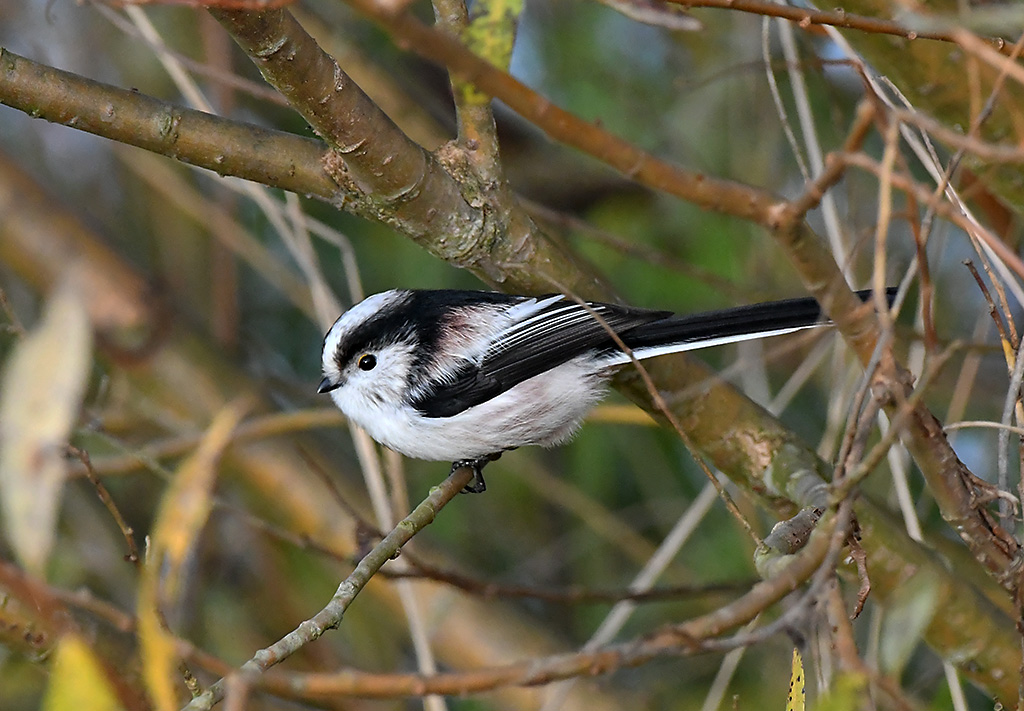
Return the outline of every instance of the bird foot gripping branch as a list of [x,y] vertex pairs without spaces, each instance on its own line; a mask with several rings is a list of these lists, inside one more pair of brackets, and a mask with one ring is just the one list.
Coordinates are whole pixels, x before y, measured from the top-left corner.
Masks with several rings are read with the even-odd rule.
[[460,469],[466,467],[470,468],[473,473],[473,479],[463,488],[462,493],[483,493],[486,489],[486,484],[482,472],[483,469],[489,462],[498,460],[503,454],[499,452],[477,459],[466,459],[454,461],[451,468],[451,474]]

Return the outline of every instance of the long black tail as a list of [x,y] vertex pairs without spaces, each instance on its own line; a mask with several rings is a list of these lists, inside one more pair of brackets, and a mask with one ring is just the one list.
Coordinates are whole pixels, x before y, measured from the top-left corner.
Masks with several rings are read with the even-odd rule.
[[[675,316],[631,329],[623,340],[641,358],[684,350],[690,350],[739,341],[761,338],[828,324],[817,301],[812,298],[792,299],[738,307],[687,316]],[[887,300],[891,306],[897,292],[896,286],[886,290]],[[872,294],[871,289],[856,292],[862,301],[868,301]]]

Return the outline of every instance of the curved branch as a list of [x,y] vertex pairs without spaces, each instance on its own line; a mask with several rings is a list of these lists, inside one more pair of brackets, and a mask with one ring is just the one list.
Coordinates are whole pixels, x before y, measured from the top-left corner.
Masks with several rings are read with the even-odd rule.
[[[864,307],[850,289],[830,252],[806,222],[804,205],[788,203],[765,190],[687,170],[657,158],[553,105],[517,80],[480,59],[455,40],[427,26],[406,11],[392,14],[371,0],[349,1],[418,53],[441,64],[501,100],[556,139],[583,150],[643,184],[673,194],[706,209],[747,219],[768,229],[797,270],[806,288],[815,296],[864,364],[872,359],[880,332],[869,308]],[[984,564],[1009,589],[1016,587],[1015,573],[1019,548],[1014,539],[975,504],[974,478],[953,451],[942,431],[941,425],[924,404],[917,402],[902,434],[908,449],[935,490],[943,516]],[[912,376],[890,356],[885,356],[884,385],[891,399],[887,406],[891,415],[912,392]],[[651,409],[637,381],[629,373],[618,381],[632,380],[633,392]],[[697,404],[691,399],[681,405],[688,411]],[[697,436],[696,440],[707,447],[712,440]],[[691,412],[681,418],[694,422]]]
[[609,292],[588,266],[546,240],[537,239],[535,226],[513,200],[499,201],[474,179],[472,172],[459,167],[463,157],[453,150],[438,152],[450,165],[450,171],[437,157],[410,140],[316,43],[286,9],[252,12],[210,9],[259,68],[263,75],[335,150],[325,158],[328,172],[348,193],[338,205],[351,212],[387,223],[446,261],[473,270],[492,283],[510,282],[526,292],[547,289],[543,274],[558,274],[570,280],[572,287],[592,295]]

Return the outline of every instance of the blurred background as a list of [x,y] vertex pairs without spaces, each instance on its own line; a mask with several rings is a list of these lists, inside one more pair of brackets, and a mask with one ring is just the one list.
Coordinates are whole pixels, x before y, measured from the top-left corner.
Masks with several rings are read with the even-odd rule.
[[[0,264],[8,330],[0,335],[0,361],[7,358],[39,320],[55,281],[32,264],[76,260],[92,241],[104,245],[102,291],[118,309],[139,308],[134,325],[97,340],[73,434],[142,548],[171,478],[225,404],[243,395],[254,398],[245,430],[218,469],[212,512],[185,561],[182,593],[166,615],[172,630],[235,667],[322,607],[380,524],[363,481],[367,462],[326,398],[316,396],[324,324],[315,321],[305,278],[271,218],[231,180],[0,106],[0,184],[7,210],[0,221],[35,221],[41,253],[21,256],[11,240]],[[468,668],[579,648],[598,630],[616,600],[557,599],[573,591],[623,591],[684,514],[692,516],[693,528],[657,584],[693,588],[670,599],[640,604],[615,637],[622,640],[712,609],[747,590],[755,578],[752,541],[707,489],[707,480],[678,438],[614,393],[567,447],[515,451],[489,466],[485,495],[458,497],[409,547],[409,557],[444,571],[440,580],[375,580],[349,611],[342,626],[286,663],[288,669],[411,671],[418,667],[401,595],[412,595],[440,668]],[[656,155],[700,171],[795,196],[806,181],[787,135],[798,109],[775,23],[750,13],[693,10],[703,28],[686,33],[637,22],[604,3],[560,0],[527,3],[520,19],[510,72],[552,102]],[[540,226],[591,261],[628,304],[686,313],[805,294],[797,275],[761,228],[640,187],[589,157],[556,144],[497,101],[495,108],[504,171]],[[832,461],[860,370],[833,333],[818,332],[705,351],[699,356]],[[31,1],[0,4],[0,46],[38,62],[180,104],[187,102],[137,21],[111,6]],[[733,657],[734,672],[721,654],[666,659],[577,683],[560,708],[781,708],[785,701],[793,639],[778,635]],[[455,128],[447,74],[394,46],[387,35],[341,3],[316,0],[292,8],[303,24],[410,137],[432,150],[451,138]],[[961,262],[974,252],[959,229],[937,222],[929,244],[938,342],[968,341],[925,396],[940,418],[1000,420],[1008,373],[980,292]],[[48,584],[97,606],[100,622],[81,612],[86,635],[132,649],[131,632],[95,631],[132,615],[140,572],[125,559],[125,541],[78,460],[72,458],[45,574]],[[474,277],[434,258],[403,236],[304,196],[287,206],[282,191],[267,191],[282,215],[320,222],[313,242],[322,273],[345,307],[357,296],[392,288],[487,288]],[[152,6],[143,13],[219,114],[311,137],[309,127],[271,90],[218,24],[199,9]],[[865,89],[859,73],[823,32],[796,30],[800,81],[822,151],[839,150]],[[869,659],[884,657],[910,697],[930,708],[953,708],[940,660],[911,634],[899,644],[882,630],[883,611],[870,602],[855,631]],[[854,286],[869,286],[878,208],[878,181],[863,171],[850,171],[832,194]],[[0,649],[0,709],[37,709],[47,684],[44,646],[5,640]],[[449,467],[381,454],[397,514],[423,498]],[[562,692],[548,687],[446,699],[451,709],[538,708]],[[997,431],[966,428],[956,434],[955,449],[979,477],[996,470]],[[886,278],[898,284],[916,252],[900,196],[888,237]],[[949,535],[917,476],[909,487],[924,527]],[[1017,218],[994,199],[984,217],[1012,247],[1018,238]],[[762,537],[777,519],[733,487],[738,506]],[[418,708],[422,700],[321,702],[317,708]],[[900,321],[902,354],[913,360],[919,332],[911,307]],[[896,506],[886,463],[864,485]],[[827,684],[830,662],[812,647],[808,681]],[[991,708],[991,698],[965,684],[968,708]],[[254,694],[252,708],[281,708],[279,700]],[[873,132],[864,153],[879,157],[883,143]],[[824,218],[815,210],[810,222],[824,236]],[[430,19],[430,7],[416,2],[415,13]]]

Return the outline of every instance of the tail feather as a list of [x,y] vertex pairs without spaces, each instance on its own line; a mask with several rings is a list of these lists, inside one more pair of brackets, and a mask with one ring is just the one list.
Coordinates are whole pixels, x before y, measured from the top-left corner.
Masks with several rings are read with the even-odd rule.
[[[823,315],[817,301],[811,297],[786,300],[738,307],[688,316],[674,316],[632,329],[624,337],[624,342],[641,359],[669,353],[703,348],[746,340],[758,339],[826,325],[830,323]],[[892,304],[898,289],[891,286],[886,292],[888,304]],[[856,292],[862,301],[868,301],[873,293],[870,289]]]

